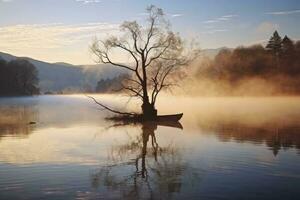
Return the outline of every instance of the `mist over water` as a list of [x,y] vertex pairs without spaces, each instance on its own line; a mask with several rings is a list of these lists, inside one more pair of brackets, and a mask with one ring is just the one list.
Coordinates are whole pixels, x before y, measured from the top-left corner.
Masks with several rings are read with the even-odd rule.
[[265,47],[261,45],[255,45],[248,47],[238,47],[234,49],[228,49],[224,48],[220,50],[216,56],[212,58],[204,55],[194,62],[190,67],[188,80],[182,84],[182,88],[187,91],[187,94],[192,94],[200,96],[280,96],[299,95],[300,89],[299,84],[300,71],[299,62],[300,42],[295,42],[286,37],[282,40],[278,34],[278,49],[272,46],[271,40],[269,44],[273,48]]
[[[37,199],[42,195],[47,199],[89,199],[100,198],[104,199],[161,198],[171,199],[194,198],[216,199],[220,197],[224,199],[240,198],[255,199],[277,199],[283,195],[290,199],[297,199],[298,195],[300,148],[300,101],[299,97],[198,97],[179,97],[164,95],[159,99],[157,106],[161,115],[181,112],[185,115],[181,121],[183,129],[150,123],[122,126],[104,120],[109,114],[101,110],[89,99],[83,95],[72,95],[68,96],[47,96],[19,98],[0,98],[0,199]],[[128,103],[126,97],[111,95],[95,95],[97,99],[116,108],[125,109],[139,109],[139,104],[133,100]],[[31,126],[29,122],[37,122]]]

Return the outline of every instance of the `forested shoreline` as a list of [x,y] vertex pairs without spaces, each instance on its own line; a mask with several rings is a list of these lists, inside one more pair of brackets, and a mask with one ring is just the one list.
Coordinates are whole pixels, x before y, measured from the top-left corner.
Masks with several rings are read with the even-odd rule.
[[39,94],[39,90],[38,85],[39,81],[38,76],[38,72],[34,65],[32,64],[28,61],[23,59],[19,59],[13,60],[8,62],[0,58],[0,96],[23,96],[34,95]]
[[[186,89],[187,93],[202,95],[241,95],[245,96],[250,95],[300,95],[300,41],[294,41],[287,36],[282,38],[276,30],[266,46],[259,45],[255,45],[248,47],[238,47],[234,49],[222,49],[214,58],[206,58],[196,64],[196,74],[189,74],[189,77],[197,81],[185,83],[181,86]],[[38,70],[32,63],[24,59],[18,59],[7,61],[0,58],[0,96],[10,96],[35,95],[40,93],[39,86]],[[99,80],[96,86],[91,86],[89,90],[83,90],[83,92],[94,93],[120,93],[123,85],[129,77],[127,73],[122,73],[117,76],[110,78],[104,78]],[[53,91],[48,94],[61,93]],[[196,88],[196,90],[189,89]]]
[[254,95],[258,89],[260,94],[273,95],[296,95],[300,94],[300,41],[294,42],[287,35],[282,39],[276,30],[266,46],[258,45],[247,47],[238,47],[232,50],[228,49],[221,50],[214,59],[205,59],[200,65],[195,77],[199,81],[200,87],[204,88],[210,87],[216,90],[220,94],[226,94],[230,95],[235,94],[239,95],[242,94],[248,95],[252,90]]

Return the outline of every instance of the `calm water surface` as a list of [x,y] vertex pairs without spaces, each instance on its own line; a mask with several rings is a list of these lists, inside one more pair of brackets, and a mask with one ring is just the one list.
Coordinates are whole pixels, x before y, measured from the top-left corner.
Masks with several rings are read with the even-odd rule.
[[[0,98],[0,199],[159,199],[296,199],[300,199],[300,98],[205,98],[163,97],[158,106],[162,114],[168,113],[185,112],[180,124],[159,124],[149,123],[141,125],[128,125],[114,124],[103,119],[109,114],[102,111],[82,94],[72,96],[47,96],[23,98]],[[131,102],[130,106],[125,100],[115,96],[96,96],[102,101],[120,108],[138,109],[138,104]],[[29,122],[37,122],[30,126]]]

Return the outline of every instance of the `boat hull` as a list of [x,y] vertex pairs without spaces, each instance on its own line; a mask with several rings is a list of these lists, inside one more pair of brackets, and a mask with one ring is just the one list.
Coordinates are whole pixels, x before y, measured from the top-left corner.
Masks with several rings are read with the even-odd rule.
[[181,114],[167,115],[161,115],[157,116],[157,121],[172,122],[176,122],[180,120],[182,118],[183,114],[184,113],[179,113]]

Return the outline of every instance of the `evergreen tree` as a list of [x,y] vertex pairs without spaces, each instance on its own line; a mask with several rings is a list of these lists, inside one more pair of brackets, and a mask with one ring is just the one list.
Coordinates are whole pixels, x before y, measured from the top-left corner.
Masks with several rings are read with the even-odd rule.
[[282,41],[282,51],[285,55],[289,55],[294,53],[295,49],[295,48],[294,44],[292,40],[286,36],[285,36],[283,40]]
[[282,39],[276,30],[273,34],[273,35],[270,39],[266,47],[267,50],[272,52],[275,56],[279,56],[282,50]]

